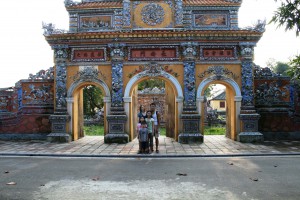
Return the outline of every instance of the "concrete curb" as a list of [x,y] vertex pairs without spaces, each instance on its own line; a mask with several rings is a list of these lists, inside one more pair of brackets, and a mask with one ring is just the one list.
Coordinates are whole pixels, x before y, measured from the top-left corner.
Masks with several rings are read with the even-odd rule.
[[274,153],[264,154],[266,153],[258,154],[223,154],[225,155],[219,154],[215,154],[187,155],[158,155],[160,154],[152,155],[146,155],[140,154],[128,155],[130,154],[124,155],[104,155],[82,154],[42,154],[36,153],[38,154],[32,153],[0,153],[0,157],[52,157],[73,158],[155,158],[192,158],[219,157],[262,157],[283,156],[300,156],[300,153]]

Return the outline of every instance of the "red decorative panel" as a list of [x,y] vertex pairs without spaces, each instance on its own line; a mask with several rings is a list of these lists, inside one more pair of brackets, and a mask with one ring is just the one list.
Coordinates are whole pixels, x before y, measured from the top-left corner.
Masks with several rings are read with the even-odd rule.
[[174,60],[178,58],[178,48],[164,48],[156,47],[154,48],[129,48],[129,53],[130,51],[129,58],[127,59],[132,60]]
[[234,57],[234,50],[232,49],[203,49],[203,57],[225,57],[229,58]]
[[106,60],[106,53],[104,48],[100,48],[102,49],[73,49],[72,54],[72,60],[75,61],[102,61]]

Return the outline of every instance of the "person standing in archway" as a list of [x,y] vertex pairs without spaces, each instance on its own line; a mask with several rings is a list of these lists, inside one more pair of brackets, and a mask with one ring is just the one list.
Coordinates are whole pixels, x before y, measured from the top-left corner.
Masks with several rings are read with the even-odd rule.
[[149,139],[149,152],[151,152],[152,154],[153,150],[153,140],[154,124],[154,118],[153,120],[151,111],[147,111],[147,118],[146,116],[145,120],[147,124]]
[[161,114],[157,111],[156,110],[156,105],[154,102],[150,104],[150,108],[152,115],[153,120],[154,118],[154,132],[153,134],[155,138],[156,152],[157,153],[159,153],[158,147],[159,143],[159,132],[160,124]]
[[140,105],[138,116],[138,119],[142,118],[140,117],[146,118],[147,117],[146,114],[146,110],[144,106],[142,105]]

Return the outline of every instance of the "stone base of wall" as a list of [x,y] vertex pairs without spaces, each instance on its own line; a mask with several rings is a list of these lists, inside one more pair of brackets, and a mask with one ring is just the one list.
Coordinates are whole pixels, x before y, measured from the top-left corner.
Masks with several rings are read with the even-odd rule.
[[264,137],[263,134],[262,134],[258,132],[243,132],[239,133],[237,137],[237,141],[244,143],[249,143],[262,142],[264,141]]
[[47,141],[51,142],[55,142],[66,143],[71,142],[72,138],[69,134],[65,133],[49,133],[51,134],[47,135]]
[[181,133],[180,135],[179,133],[178,141],[179,143],[186,144],[199,143],[203,143],[203,136],[202,134],[188,133]]
[[110,133],[106,135],[105,134],[104,141],[104,142],[110,144],[112,143],[125,144],[129,142],[129,136],[126,134],[114,134]]
[[0,140],[46,140],[47,138],[47,134],[30,134],[20,133],[16,134],[12,133],[8,133],[4,134],[0,134]]
[[261,133],[264,135],[264,140],[267,141],[285,140],[300,140],[300,131],[296,131],[298,132],[265,132]]

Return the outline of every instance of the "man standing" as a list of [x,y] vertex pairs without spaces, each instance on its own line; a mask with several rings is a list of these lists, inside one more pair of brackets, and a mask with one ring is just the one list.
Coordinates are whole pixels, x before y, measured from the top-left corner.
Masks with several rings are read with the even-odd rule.
[[150,108],[152,115],[153,120],[154,118],[154,132],[153,134],[155,138],[156,152],[157,153],[159,153],[158,147],[159,143],[159,130],[160,126],[161,114],[157,111],[156,110],[156,105],[154,102],[150,104]]

